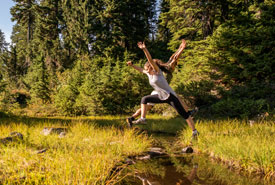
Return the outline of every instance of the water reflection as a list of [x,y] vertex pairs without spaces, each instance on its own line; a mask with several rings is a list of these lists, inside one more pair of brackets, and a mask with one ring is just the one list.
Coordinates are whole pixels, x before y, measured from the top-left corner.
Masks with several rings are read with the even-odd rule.
[[136,185],[140,184],[145,185],[188,185],[192,184],[215,185],[251,185],[272,184],[270,183],[264,182],[260,179],[254,179],[250,177],[239,174],[221,165],[214,162],[209,161],[208,157],[200,155],[195,155],[191,154],[193,155],[189,155],[178,157],[172,157],[160,158],[152,159],[144,161],[136,161],[134,165],[130,165],[128,169],[123,172],[129,174],[131,174],[120,183],[123,184],[127,184]]
[[142,185],[148,185],[155,184],[153,185],[171,184],[175,184],[179,185],[184,184],[192,184],[195,179],[197,176],[197,170],[198,166],[196,165],[195,164],[189,175],[187,177],[184,173],[176,171],[176,170],[177,169],[172,166],[168,166],[166,167],[164,172],[164,176],[161,177],[157,175],[149,174],[138,174],[134,175],[142,182]]

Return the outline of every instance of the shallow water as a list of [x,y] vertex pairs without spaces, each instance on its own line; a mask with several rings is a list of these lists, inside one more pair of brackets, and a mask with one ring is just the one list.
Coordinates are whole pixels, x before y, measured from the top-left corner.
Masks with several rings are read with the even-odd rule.
[[168,155],[165,155],[143,160],[139,160],[133,159],[134,164],[128,165],[128,167],[123,170],[123,175],[127,175],[120,184],[143,185],[182,185],[199,184],[203,185],[207,184],[214,185],[259,185],[263,184],[268,185],[273,183],[271,182],[266,182],[262,179],[258,179],[251,175],[245,175],[233,170],[222,164],[211,160],[208,156],[201,154],[184,154],[176,151],[181,151],[177,146],[175,137],[167,136],[154,136],[156,147],[162,147],[166,151]]

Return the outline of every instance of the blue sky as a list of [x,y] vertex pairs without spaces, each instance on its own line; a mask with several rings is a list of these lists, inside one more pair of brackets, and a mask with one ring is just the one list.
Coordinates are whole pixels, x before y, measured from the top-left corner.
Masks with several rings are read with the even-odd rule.
[[5,40],[8,42],[10,42],[10,38],[12,31],[12,26],[16,23],[11,21],[10,9],[15,3],[11,0],[1,0],[0,5],[0,28],[3,33],[4,31],[5,36]]

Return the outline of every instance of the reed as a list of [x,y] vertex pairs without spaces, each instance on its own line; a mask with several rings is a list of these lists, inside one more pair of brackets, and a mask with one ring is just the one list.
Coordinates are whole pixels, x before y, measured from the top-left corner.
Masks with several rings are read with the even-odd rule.
[[[200,133],[198,140],[193,143],[194,148],[200,152],[207,153],[212,157],[223,162],[232,167],[238,170],[247,172],[250,174],[256,174],[262,176],[266,179],[272,179],[275,175],[275,144],[274,140],[275,136],[275,128],[274,121],[262,121],[261,123],[249,124],[247,122],[234,119],[229,120],[211,121],[197,121],[196,126]],[[190,130],[186,129],[181,131],[180,139],[183,144],[189,144],[191,136]]]

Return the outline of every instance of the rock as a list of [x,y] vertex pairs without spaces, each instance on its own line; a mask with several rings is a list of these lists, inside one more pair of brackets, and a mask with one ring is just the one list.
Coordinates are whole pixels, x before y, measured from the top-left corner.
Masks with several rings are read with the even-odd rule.
[[67,133],[66,132],[62,132],[59,134],[59,138],[61,138],[65,137]]
[[21,133],[17,132],[13,132],[9,134],[11,135],[10,136],[3,138],[0,139],[0,143],[4,144],[15,141],[22,141],[23,139],[23,135]]
[[36,153],[39,154],[43,153],[47,151],[46,147],[45,149],[38,150]]
[[58,134],[60,135],[61,133],[61,138],[63,134],[65,137],[65,133],[67,133],[68,129],[69,128],[61,127],[45,127],[42,131],[41,133],[46,136],[50,134]]
[[153,156],[154,157],[163,156],[161,155],[166,155],[166,154],[162,148],[154,147],[150,148],[150,151],[148,153],[152,159]]
[[17,132],[11,132],[10,135],[11,137],[21,139],[19,140],[23,140],[23,135],[21,133]]
[[147,160],[151,159],[150,155],[146,155],[144,156],[137,156],[136,159],[139,160]]
[[132,165],[136,163],[132,160],[128,158],[125,159],[125,164],[130,165]]
[[182,149],[182,153],[193,153],[193,148],[189,146],[187,147],[186,147]]

